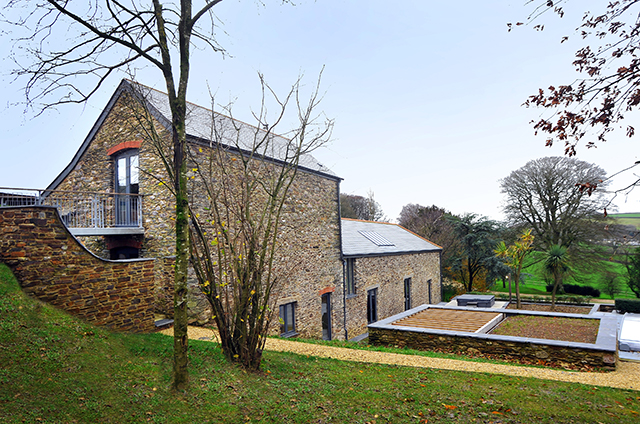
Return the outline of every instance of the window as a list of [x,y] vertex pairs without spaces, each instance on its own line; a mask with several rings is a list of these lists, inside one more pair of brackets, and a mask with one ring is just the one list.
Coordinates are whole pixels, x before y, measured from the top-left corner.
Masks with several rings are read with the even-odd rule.
[[346,260],[345,278],[346,282],[346,295],[355,295],[355,276],[354,272],[355,264],[355,259],[351,258]]
[[131,149],[119,154],[116,158],[116,193],[122,193],[137,194],[139,191],[139,158],[137,149]]
[[115,183],[117,196],[116,197],[116,226],[138,226],[138,197],[134,195],[139,194],[139,158],[137,149],[129,149],[115,157]]
[[291,302],[293,303],[288,303],[279,307],[280,319],[280,332],[282,336],[291,336],[296,334],[295,323],[295,302]]
[[375,288],[367,291],[367,319],[368,323],[372,323],[377,321],[377,288]]
[[407,310],[411,309],[411,278],[405,278],[404,281],[404,306],[405,310]]
[[321,310],[322,330],[323,340],[331,340],[332,336],[331,329],[331,293],[324,293],[321,298]]

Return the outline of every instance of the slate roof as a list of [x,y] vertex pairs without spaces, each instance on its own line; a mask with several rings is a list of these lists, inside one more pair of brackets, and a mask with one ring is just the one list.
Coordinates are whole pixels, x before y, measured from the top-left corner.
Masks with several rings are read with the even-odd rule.
[[[264,136],[266,131],[192,103],[187,102],[187,120],[186,124],[188,141],[207,144],[214,139],[231,148],[238,148],[244,150],[250,150],[255,139]],[[121,94],[125,91],[135,93],[145,102],[152,115],[166,128],[171,128],[171,116],[168,98],[167,94],[143,85],[123,79],[72,160],[68,165],[46,189],[54,190],[75,167],[86,150]],[[305,154],[300,157],[299,169],[309,171],[336,180],[342,180],[338,176],[325,166],[320,163],[310,154]],[[271,150],[258,152],[266,158],[279,161],[287,160],[287,139],[279,135],[270,134],[273,141]],[[217,136],[213,136],[212,125],[215,121]]]
[[441,247],[419,236],[397,224],[375,222],[342,218],[341,223],[342,247],[344,257],[378,256],[441,251]]
[[[252,151],[254,142],[262,140],[267,133],[267,131],[195,104],[187,102],[187,110],[186,127],[188,136],[207,142],[211,140],[218,141],[227,146]],[[171,114],[168,95],[157,90],[139,84],[124,80],[146,100],[148,105],[159,113],[153,115],[169,129],[171,120]],[[286,150],[290,140],[282,136],[275,134],[270,134],[271,140],[269,151],[260,152],[264,157],[285,161],[290,160],[293,152]],[[305,154],[300,157],[299,166],[310,170],[336,177],[330,169],[320,163],[310,154]]]

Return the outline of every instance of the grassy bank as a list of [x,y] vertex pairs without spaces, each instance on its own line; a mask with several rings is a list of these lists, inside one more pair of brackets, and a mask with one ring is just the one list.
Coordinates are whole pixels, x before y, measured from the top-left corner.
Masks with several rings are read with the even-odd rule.
[[217,344],[191,340],[190,357],[191,389],[184,396],[170,393],[172,339],[158,334],[137,335],[115,334],[83,323],[54,308],[25,297],[7,268],[0,264],[0,422],[15,423],[248,423],[428,423],[438,422],[567,423],[571,422],[636,423],[640,409],[640,392],[479,373],[469,373],[345,362],[283,353],[265,352],[261,373],[249,374],[225,362]]
[[[546,290],[546,285],[552,282],[545,277],[542,253],[538,252],[533,252],[526,261],[523,272],[520,290],[522,294],[537,295],[550,295]],[[603,292],[602,285],[602,272],[584,272],[572,271],[567,274],[564,279],[564,284],[575,284],[583,286],[590,286],[601,290],[601,299],[611,299],[608,295]],[[615,296],[617,298],[636,298],[635,294],[628,287],[625,280],[627,273],[625,266],[621,263],[613,262],[605,262],[606,269],[619,275],[619,281],[620,293]],[[493,291],[508,293],[508,286],[505,288],[502,281],[497,281],[491,289]],[[514,286],[511,290],[515,290]]]

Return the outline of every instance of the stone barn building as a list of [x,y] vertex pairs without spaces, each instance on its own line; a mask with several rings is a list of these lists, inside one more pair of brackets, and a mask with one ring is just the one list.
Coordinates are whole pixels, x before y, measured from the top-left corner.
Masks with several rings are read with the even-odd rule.
[[[286,225],[279,242],[278,257],[288,263],[288,273],[282,276],[276,306],[281,325],[274,324],[273,332],[284,335],[331,339],[352,338],[366,332],[366,324],[423,303],[437,303],[441,300],[439,247],[396,225],[340,219],[340,178],[308,154],[302,158],[281,219]],[[166,94],[129,81],[123,80],[69,164],[41,195],[54,200],[62,220],[72,234],[93,254],[108,260],[122,260],[138,258],[156,258],[155,303],[158,312],[171,314],[172,257],[175,248],[173,223],[174,201],[164,182],[168,181],[157,144],[152,142],[150,133],[160,134],[165,140],[171,129],[171,115]],[[192,160],[196,162],[216,143],[224,142],[224,137],[212,141],[211,130],[215,120],[250,134],[261,130],[197,105],[188,104],[187,140]],[[206,193],[193,192],[189,195],[195,201]],[[192,285],[193,298],[198,299],[198,290],[195,281]],[[207,319],[205,309],[204,316],[193,317],[201,322]],[[277,162],[278,157],[260,159]]]

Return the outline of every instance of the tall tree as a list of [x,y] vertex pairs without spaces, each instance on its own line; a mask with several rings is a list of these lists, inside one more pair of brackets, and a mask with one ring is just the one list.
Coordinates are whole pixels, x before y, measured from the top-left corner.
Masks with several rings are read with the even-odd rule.
[[560,245],[553,245],[546,251],[544,264],[546,271],[552,275],[554,282],[552,293],[552,301],[551,310],[555,309],[556,296],[557,290],[561,288],[564,275],[569,269],[569,260],[567,248]]
[[628,273],[628,277],[627,282],[628,286],[633,292],[637,298],[640,298],[640,247],[633,249],[632,253],[628,256],[628,260],[626,265]]
[[384,213],[381,206],[374,198],[374,193],[370,190],[366,197],[358,195],[340,193],[340,201],[341,217],[371,221],[385,222],[389,220]]
[[604,227],[602,223],[603,216],[601,212],[605,201],[600,191],[590,196],[577,186],[582,183],[598,184],[605,179],[606,173],[598,166],[569,157],[546,157],[530,161],[521,168],[512,172],[509,176],[501,180],[501,188],[506,197],[504,211],[511,225],[519,227],[531,228],[536,240],[536,245],[543,250],[548,250],[551,246],[560,245],[572,249],[578,249],[581,242],[590,243],[602,236]]
[[[566,155],[575,156],[578,144],[584,141],[587,147],[595,146],[596,142],[605,141],[611,131],[621,126],[620,122],[640,105],[640,59],[637,54],[640,43],[640,21],[638,17],[639,0],[620,0],[602,3],[602,9],[595,11],[588,11],[584,14],[582,23],[575,33],[588,43],[575,53],[574,68],[582,75],[573,82],[550,86],[529,97],[525,105],[550,109],[550,115],[535,122],[534,129],[549,135],[546,142],[549,146],[558,141],[564,143]],[[529,18],[534,19],[546,11],[552,11],[563,17],[565,12],[560,1],[535,0],[530,2],[536,9]],[[630,137],[636,133],[634,127],[628,123],[625,129],[626,135]],[[561,43],[570,37],[564,36]],[[537,24],[536,29],[544,27]]]
[[453,228],[452,220],[455,216],[448,211],[435,205],[427,207],[417,204],[406,204],[402,209],[398,221],[400,225],[421,236],[437,244],[443,248],[442,257],[442,265],[445,273],[450,273],[454,258],[459,256],[459,252],[461,245],[460,240]]
[[[173,190],[176,202],[175,238],[176,244],[174,315],[174,372],[173,387],[180,391],[188,386],[187,355],[187,267],[189,256],[189,247],[186,148],[186,97],[190,73],[193,44],[201,44],[216,52],[223,51],[214,38],[215,18],[212,9],[223,0],[181,1],[165,3],[155,0],[149,2],[135,1],[97,0],[89,2],[74,2],[67,0],[10,0],[5,10],[11,9],[13,15],[24,13],[21,17],[3,23],[28,32],[27,37],[17,36],[14,41],[15,57],[20,61],[28,51],[26,63],[19,62],[15,75],[26,77],[25,92],[28,104],[45,109],[59,104],[85,102],[97,91],[109,76],[121,70],[133,73],[138,66],[153,66],[160,72],[165,82],[172,115],[172,157],[169,171],[173,178]],[[89,80],[89,88],[85,90],[80,82],[81,78]]]
[[524,231],[518,238],[514,244],[507,246],[502,240],[494,251],[498,257],[506,259],[512,270],[512,278],[515,283],[516,299],[517,309],[521,309],[520,288],[520,277],[525,258],[530,253],[534,239],[531,229]]
[[497,223],[485,217],[481,217],[474,214],[467,214],[458,218],[453,218],[452,222],[454,231],[459,238],[461,243],[460,254],[456,259],[456,263],[454,269],[458,271],[458,276],[465,285],[468,292],[473,290],[474,283],[481,275],[487,275],[491,267],[491,262],[494,257],[494,248],[496,247]]

